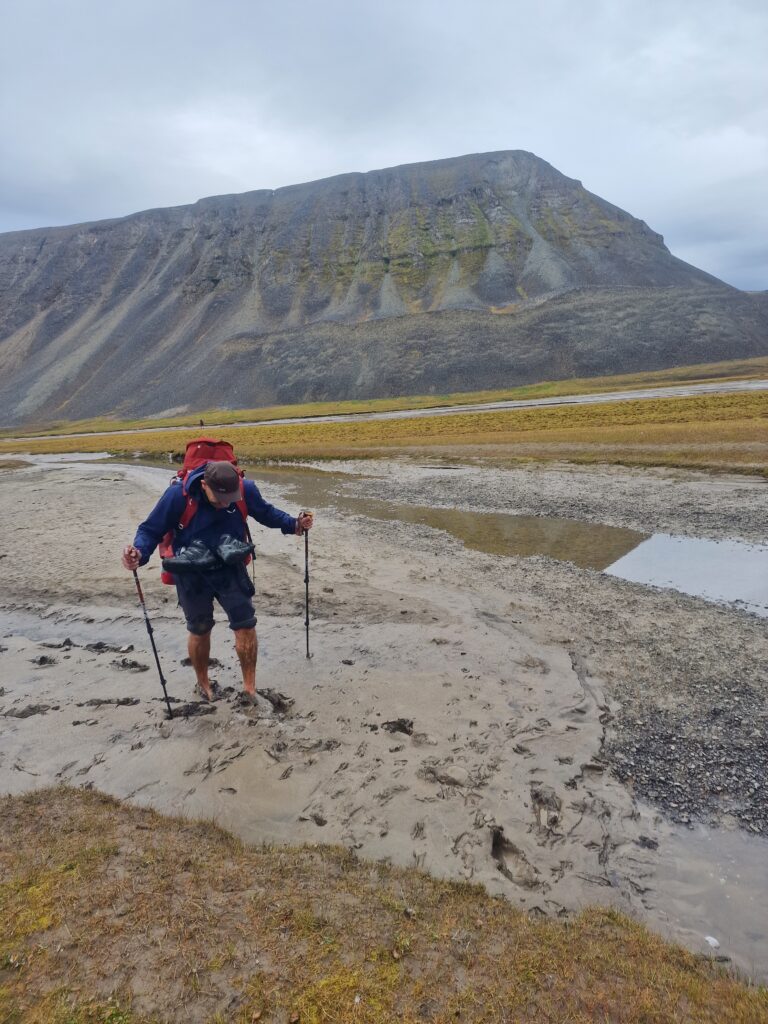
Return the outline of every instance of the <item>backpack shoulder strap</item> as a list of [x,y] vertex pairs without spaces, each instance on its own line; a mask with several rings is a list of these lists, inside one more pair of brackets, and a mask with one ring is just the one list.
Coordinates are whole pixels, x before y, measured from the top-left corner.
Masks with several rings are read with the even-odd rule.
[[240,490],[241,498],[235,503],[242,517],[247,529],[247,523],[248,513],[244,489],[244,481],[241,476],[240,485]]
[[199,501],[187,490],[186,479],[182,480],[182,492],[185,497],[185,504],[180,517],[177,528],[181,530],[185,529],[194,517],[199,507]]

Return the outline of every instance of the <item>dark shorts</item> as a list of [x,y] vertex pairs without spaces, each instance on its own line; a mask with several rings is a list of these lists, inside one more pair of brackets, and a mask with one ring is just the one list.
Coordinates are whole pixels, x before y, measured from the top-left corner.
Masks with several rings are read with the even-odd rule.
[[255,589],[245,566],[240,565],[203,572],[195,572],[175,577],[179,605],[184,612],[188,631],[199,636],[210,632],[214,624],[213,603],[214,597],[227,615],[232,630],[254,628],[256,620],[252,599]]

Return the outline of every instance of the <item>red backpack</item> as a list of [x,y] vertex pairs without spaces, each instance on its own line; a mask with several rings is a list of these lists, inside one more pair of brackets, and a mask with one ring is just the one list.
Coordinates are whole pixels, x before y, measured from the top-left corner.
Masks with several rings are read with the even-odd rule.
[[[182,466],[171,482],[172,486],[179,483],[187,500],[176,530],[184,530],[196,514],[200,502],[186,490],[186,479],[191,471],[211,461],[228,461],[237,469],[241,479],[240,487],[241,497],[236,503],[246,525],[246,531],[250,537],[247,525],[247,509],[244,497],[242,480],[245,472],[239,469],[232,445],[226,441],[201,438],[187,444]],[[173,553],[172,543],[174,531],[168,531],[159,544],[159,554],[161,559],[171,557]],[[175,584],[172,573],[162,570],[161,579],[164,584]],[[249,556],[245,564],[251,560]]]

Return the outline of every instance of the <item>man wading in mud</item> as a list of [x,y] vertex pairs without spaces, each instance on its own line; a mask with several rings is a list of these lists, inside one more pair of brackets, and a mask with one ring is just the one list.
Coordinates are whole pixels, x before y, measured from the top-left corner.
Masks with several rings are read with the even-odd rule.
[[[256,666],[257,656],[256,619],[252,598],[255,592],[245,564],[253,552],[253,545],[247,542],[246,513],[262,525],[279,529],[286,535],[303,535],[313,524],[312,513],[302,512],[297,519],[265,502],[254,482],[243,479],[231,462],[213,461],[192,470],[181,487],[177,482],[169,486],[148,517],[138,528],[133,544],[124,547],[122,565],[131,572],[145,564],[167,533],[171,533],[173,557],[163,558],[163,568],[172,574],[188,629],[188,653],[197,678],[197,690],[206,701],[215,699],[217,686],[210,681],[208,671],[214,597],[227,614],[242,672],[244,688],[239,700],[246,705],[256,703]],[[192,517],[184,524],[185,510],[189,506],[195,510]]]

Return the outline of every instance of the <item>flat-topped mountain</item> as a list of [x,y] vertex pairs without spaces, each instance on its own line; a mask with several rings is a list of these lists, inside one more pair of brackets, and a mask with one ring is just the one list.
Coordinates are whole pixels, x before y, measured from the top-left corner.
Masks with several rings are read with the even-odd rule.
[[507,386],[541,379],[611,373],[762,354],[768,351],[768,309],[763,297],[740,292],[674,257],[648,225],[600,198],[531,153],[513,151],[468,156],[359,174],[347,174],[302,185],[205,199],[189,206],[147,211],[119,219],[0,235],[0,399],[4,423],[103,414],[150,414],[171,408],[240,407],[315,399],[335,399]]

